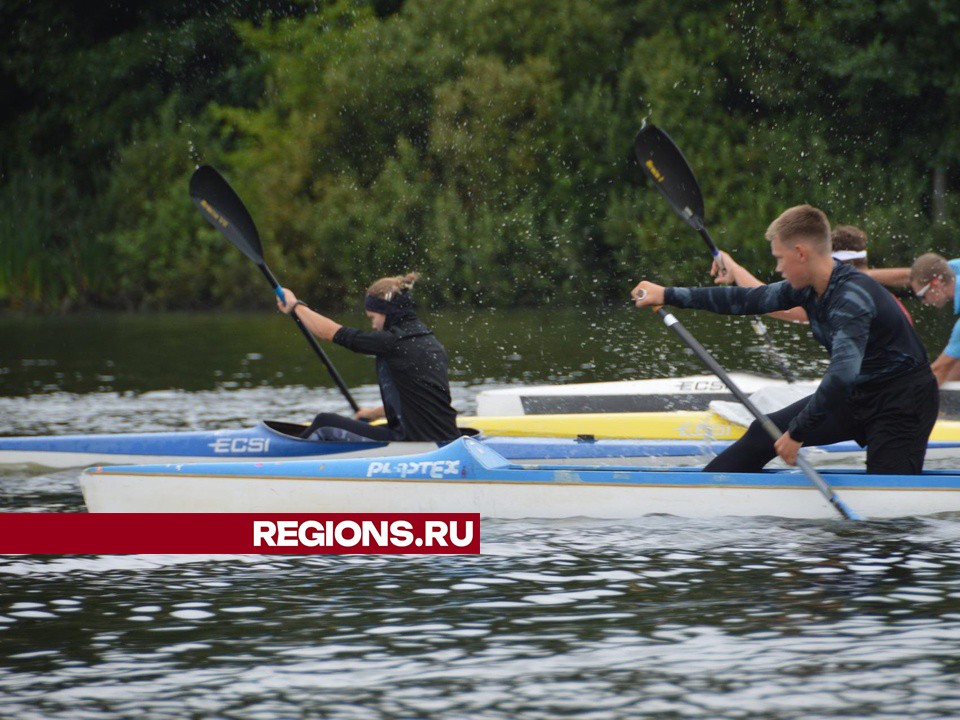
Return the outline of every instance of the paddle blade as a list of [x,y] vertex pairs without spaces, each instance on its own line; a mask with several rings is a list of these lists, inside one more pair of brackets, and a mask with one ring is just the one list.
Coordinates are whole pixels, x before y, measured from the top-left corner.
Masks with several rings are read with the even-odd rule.
[[652,124],[645,124],[638,133],[635,140],[634,149],[637,160],[654,181],[656,186],[677,213],[689,224],[698,231],[704,228],[704,205],[701,192],[692,170],[678,147],[666,133]]
[[235,246],[249,258],[259,265],[263,265],[263,252],[257,229],[249,213],[237,194],[219,172],[209,165],[199,166],[192,176],[189,185],[191,197],[203,216]]

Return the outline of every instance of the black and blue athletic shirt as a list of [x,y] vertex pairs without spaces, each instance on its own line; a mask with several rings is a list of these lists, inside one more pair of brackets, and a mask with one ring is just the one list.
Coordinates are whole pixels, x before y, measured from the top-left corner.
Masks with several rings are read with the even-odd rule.
[[451,404],[446,351],[428,327],[415,317],[408,317],[385,331],[366,330],[342,326],[333,337],[334,342],[354,352],[376,356],[378,380],[389,427],[402,433],[402,439],[412,441],[445,441],[457,438],[460,434],[456,424],[456,411]]
[[702,309],[721,314],[738,315],[766,314],[799,306],[806,310],[814,336],[830,355],[830,365],[811,401],[788,427],[792,439],[800,441],[832,411],[846,401],[854,387],[879,388],[885,382],[929,363],[921,341],[891,294],[873,279],[847,265],[836,263],[825,292],[819,298],[812,286],[797,290],[784,281],[758,287],[666,288],[665,303],[680,308]]

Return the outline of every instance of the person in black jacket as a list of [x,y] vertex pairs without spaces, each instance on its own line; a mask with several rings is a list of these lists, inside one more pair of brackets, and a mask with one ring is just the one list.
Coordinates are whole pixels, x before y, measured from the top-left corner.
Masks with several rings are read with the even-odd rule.
[[867,472],[882,474],[916,474],[922,470],[927,443],[938,413],[938,388],[922,343],[892,295],[867,275],[832,259],[829,222],[823,212],[807,204],[788,209],[770,225],[766,235],[784,281],[758,287],[667,288],[644,281],[631,292],[638,306],[672,305],[676,307],[703,309],[722,314],[754,315],[801,307],[806,313],[814,336],[830,353],[830,365],[815,394],[768,416],[784,434],[775,442],[757,422],[752,423],[745,435],[706,466],[706,471],[757,472],[776,455],[793,466],[801,445],[822,445],[851,439],[867,447]]
[[[364,305],[372,326],[370,332],[344,326],[310,309],[289,290],[284,288],[285,302],[277,305],[286,314],[293,313],[319,339],[334,342],[355,352],[375,356],[377,373],[383,405],[376,408],[361,408],[351,419],[331,413],[320,413],[302,436],[322,440],[433,441],[449,441],[461,436],[456,424],[456,410],[452,407],[447,370],[447,353],[433,333],[415,314],[410,290],[418,277],[415,272],[406,276],[381,278],[368,288]],[[367,422],[386,417],[387,425],[371,425]]]

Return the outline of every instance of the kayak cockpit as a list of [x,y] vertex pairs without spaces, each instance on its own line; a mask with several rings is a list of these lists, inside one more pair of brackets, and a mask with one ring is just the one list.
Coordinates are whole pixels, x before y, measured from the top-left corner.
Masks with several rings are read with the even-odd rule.
[[[281,421],[269,420],[262,420],[261,423],[266,429],[290,439],[303,440],[301,436],[303,432],[307,429],[308,425],[304,424]],[[481,431],[475,428],[461,427],[459,429],[461,437],[469,437],[474,438],[480,436]]]
[[305,424],[271,420],[262,420],[261,423],[264,427],[273,432],[288,438],[300,440],[305,439],[300,436],[309,426]]

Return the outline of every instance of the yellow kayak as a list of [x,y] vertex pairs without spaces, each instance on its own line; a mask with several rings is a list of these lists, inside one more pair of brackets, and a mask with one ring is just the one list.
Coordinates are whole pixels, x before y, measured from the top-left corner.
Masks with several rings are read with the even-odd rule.
[[[735,440],[743,435],[745,428],[708,411],[677,411],[673,412],[528,415],[496,417],[480,416],[461,416],[458,420],[459,426],[479,429],[487,435],[501,436],[575,438],[581,435],[588,435],[598,439]],[[960,420],[939,420],[930,436],[931,441],[960,441]]]

